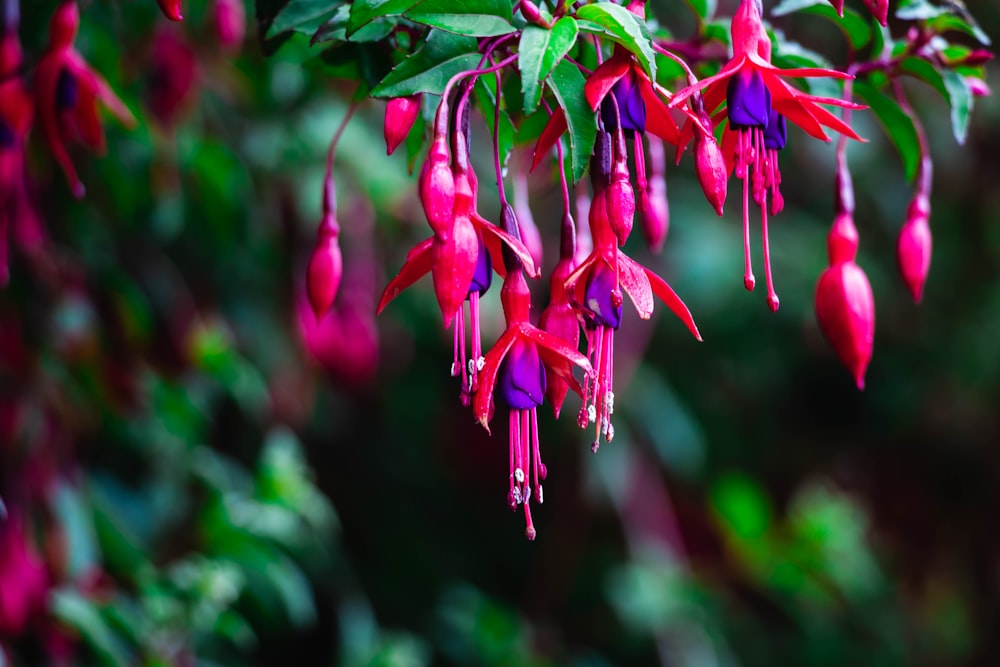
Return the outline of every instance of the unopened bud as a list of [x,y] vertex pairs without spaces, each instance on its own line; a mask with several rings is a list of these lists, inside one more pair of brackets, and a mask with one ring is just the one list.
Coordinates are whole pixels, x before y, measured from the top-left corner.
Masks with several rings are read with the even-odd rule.
[[434,138],[420,178],[419,191],[421,202],[429,224],[436,235],[440,236],[447,235],[454,219],[455,193],[455,184],[450,162],[446,138],[441,134]]
[[907,219],[900,231],[897,241],[897,261],[900,272],[915,302],[919,303],[922,299],[922,295],[931,260],[932,238],[929,226],[930,206],[926,196],[917,195],[908,208]]
[[972,51],[964,58],[955,64],[961,64],[967,66],[974,67],[982,65],[990,61],[994,58],[994,54],[986,49],[977,49]]
[[520,0],[520,12],[528,22],[548,28],[552,25],[542,16],[538,7],[535,3],[530,0]]
[[988,85],[983,79],[973,76],[967,76],[965,80],[970,90],[974,96],[981,97],[991,96],[991,90]]
[[659,252],[663,247],[669,228],[669,210],[666,180],[662,175],[655,175],[650,179],[648,190],[644,198],[643,217],[643,232],[652,251]]
[[844,0],[829,0],[831,5],[833,6],[838,16],[843,17]]
[[728,173],[723,155],[714,137],[710,136],[704,136],[696,129],[695,136],[695,156],[697,177],[707,199],[718,215],[723,216],[723,209],[727,194]]
[[213,21],[216,37],[220,45],[224,49],[237,50],[241,47],[245,37],[246,27],[246,16],[243,0],[215,0],[213,11]]
[[817,320],[828,342],[851,373],[859,389],[864,389],[864,376],[872,355],[875,318],[873,293],[868,278],[862,269],[852,261],[833,264],[823,272],[817,285],[815,300]]
[[608,188],[606,205],[609,223],[617,238],[619,245],[624,245],[633,228],[636,205],[634,190],[631,183],[627,162],[627,154],[624,148],[624,140],[620,132],[619,134],[610,184]]
[[332,215],[325,216],[318,229],[316,242],[309,262],[306,279],[308,296],[310,304],[317,319],[321,318],[332,306],[338,291],[342,275],[342,256],[339,244],[339,226]]
[[421,94],[390,99],[386,107],[384,125],[384,136],[386,144],[387,155],[391,155],[395,150],[406,138],[419,115],[421,104]]

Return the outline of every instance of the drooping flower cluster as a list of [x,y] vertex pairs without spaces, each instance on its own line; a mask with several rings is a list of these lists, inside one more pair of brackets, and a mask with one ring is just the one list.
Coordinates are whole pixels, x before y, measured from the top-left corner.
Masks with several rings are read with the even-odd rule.
[[[532,170],[554,153],[564,197],[558,260],[549,276],[549,302],[535,325],[531,323],[531,295],[525,277],[537,277],[542,245],[525,197],[526,184],[515,160],[515,207],[506,200],[499,131],[505,68],[522,57],[509,35],[481,39],[479,68],[457,73],[443,89],[419,183],[420,202],[433,235],[413,249],[384,292],[378,310],[425,274],[430,272],[445,325],[454,329],[453,375],[461,376],[461,397],[485,428],[492,418],[497,396],[508,409],[510,462],[508,502],[512,508],[524,505],[529,539],[535,536],[529,504],[532,498],[540,502],[547,469],[541,462],[536,410],[547,397],[557,418],[571,388],[583,399],[577,424],[593,430],[592,450],[614,438],[614,335],[622,325],[626,294],[642,319],[649,319],[658,296],[698,340],[702,339],[689,309],[663,279],[622,252],[639,214],[649,248],[657,252],[665,241],[669,225],[664,147],[675,146],[678,162],[691,144],[696,174],[710,206],[722,216],[732,173],[741,181],[745,288],[753,291],[756,281],[751,262],[751,202],[759,208],[768,306],[775,312],[780,305],[773,278],[768,223],[784,209],[779,153],[788,145],[790,125],[819,140],[831,141],[828,131],[838,134],[838,215],[829,236],[829,265],[817,284],[815,306],[820,328],[861,389],[871,356],[874,336],[874,302],[868,278],[856,262],[858,239],[845,151],[846,140],[864,141],[849,125],[851,111],[867,108],[851,98],[855,67],[838,70],[812,66],[783,69],[772,63],[772,39],[765,26],[761,0],[741,0],[731,23],[732,58],[702,80],[668,43],[651,42],[654,51],[680,64],[687,77],[686,86],[671,94],[654,75],[646,53],[621,36],[596,48],[596,67],[566,58],[586,78],[581,93],[592,113],[596,131],[589,163],[589,188],[578,191],[578,218],[588,223],[578,228],[570,210],[567,149],[581,141],[579,109],[560,97],[567,91],[554,84],[557,100],[535,142]],[[483,111],[491,121],[500,218],[499,228],[482,219],[477,212],[478,180],[469,161],[469,101],[471,89],[485,76],[496,76],[494,108]],[[919,301],[929,264],[929,160],[923,161],[919,188],[897,242],[899,267],[915,299]],[[505,279],[501,298],[507,328],[484,356],[480,342],[479,297],[489,289],[494,269]],[[385,138],[389,154],[410,135],[423,101],[417,94],[389,99],[385,117]],[[526,1],[516,4],[533,29],[558,30],[562,14],[547,15],[538,5]],[[841,97],[823,97],[800,90],[792,80],[821,78],[844,90]],[[625,26],[628,11],[638,24],[645,20],[645,2],[635,0],[609,14],[611,22]],[[886,2],[867,2],[876,18],[885,25]],[[896,60],[880,60],[869,67],[890,71]],[[832,2],[840,14],[844,3]]]

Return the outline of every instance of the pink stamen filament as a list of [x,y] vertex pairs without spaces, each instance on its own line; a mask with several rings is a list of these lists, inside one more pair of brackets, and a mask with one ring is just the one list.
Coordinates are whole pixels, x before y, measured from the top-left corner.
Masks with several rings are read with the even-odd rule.
[[777,312],[779,305],[779,300],[774,289],[773,284],[769,247],[768,220],[768,213],[766,203],[766,189],[763,198],[764,200],[761,205],[761,212],[762,216],[761,221],[764,262],[765,262],[765,274],[767,290],[767,299],[769,307],[773,312]]
[[472,356],[470,368],[470,384],[472,393],[477,390],[478,382],[477,383],[480,360],[483,358],[482,351],[480,325],[480,315],[479,302],[480,296],[478,291],[474,291],[470,296],[470,311]]

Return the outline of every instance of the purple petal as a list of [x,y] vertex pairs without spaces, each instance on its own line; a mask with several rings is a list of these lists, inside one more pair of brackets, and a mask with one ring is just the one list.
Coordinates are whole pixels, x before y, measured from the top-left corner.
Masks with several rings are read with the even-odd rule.
[[490,287],[492,282],[493,270],[492,261],[481,236],[478,236],[478,251],[477,260],[472,280],[469,287],[468,296],[471,296],[474,292],[478,292],[480,296],[484,295]]
[[781,150],[786,146],[787,140],[787,123],[785,117],[777,112],[772,108],[767,126],[764,131],[764,143],[766,149]]
[[728,117],[731,124],[736,127],[755,127],[766,128],[772,108],[770,92],[767,88],[762,76],[756,69],[744,70],[730,78],[727,89],[727,99]]
[[616,329],[620,327],[622,316],[622,303],[619,295],[617,307],[612,294],[618,291],[619,287],[614,274],[609,267],[602,263],[596,263],[589,277],[585,288],[584,311],[590,324],[597,326],[606,326]]
[[499,370],[496,391],[509,408],[526,410],[536,408],[542,404],[547,385],[545,369],[541,361],[536,345],[522,339],[515,342],[502,362]]
[[622,130],[645,132],[646,124],[646,105],[632,72],[618,80],[612,88],[612,94],[605,97],[601,106],[602,119],[607,130],[613,132],[619,128],[619,119]]
[[79,89],[78,82],[75,75],[67,68],[63,68],[60,72],[57,80],[56,97],[56,105],[58,110],[63,110],[75,107],[79,97]]

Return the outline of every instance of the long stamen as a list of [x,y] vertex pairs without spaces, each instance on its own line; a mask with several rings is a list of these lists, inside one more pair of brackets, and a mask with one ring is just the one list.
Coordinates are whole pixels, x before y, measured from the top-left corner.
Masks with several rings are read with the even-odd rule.
[[517,430],[517,418],[516,411],[512,410],[509,413],[509,467],[510,473],[508,499],[507,499],[508,505],[512,511],[516,511],[516,507],[518,503],[515,482],[516,457],[515,452],[515,442]]
[[596,361],[593,366],[598,372],[594,385],[594,395],[591,403],[588,409],[588,415],[595,424],[595,440],[592,444],[592,451],[596,453],[600,445],[602,410],[602,400],[604,392],[604,374],[599,370],[603,368],[604,340],[603,333],[605,326],[597,326],[596,334],[597,338],[597,344]]
[[765,274],[767,290],[767,299],[769,308],[775,313],[779,307],[779,300],[774,289],[772,275],[769,247],[768,218],[767,200],[766,189],[764,195],[764,200],[761,205],[761,220],[763,251],[765,266]]
[[[521,434],[520,438],[522,450],[522,459],[525,463],[525,468],[527,468],[527,461],[529,457],[530,437],[530,417],[529,413],[534,413],[536,409],[532,408],[531,410],[522,410],[518,411],[521,415]],[[532,492],[526,474],[523,484],[523,498],[525,513],[526,526],[525,535],[529,540],[533,540],[536,536],[536,532],[533,524],[530,509],[530,500]]]
[[478,385],[478,373],[482,368],[484,364],[484,359],[482,353],[480,322],[479,295],[478,291],[474,291],[469,297],[470,305],[470,310],[472,357],[470,360],[471,391],[476,392]]
[[534,470],[535,494],[539,504],[543,503],[543,494],[541,482],[545,480],[547,476],[547,469],[541,459],[537,418],[537,409],[531,409],[531,422],[532,438],[534,454]]
[[470,386],[469,377],[467,373],[466,339],[465,332],[465,309],[463,304],[456,316],[456,324],[460,343],[459,347],[460,365],[462,376],[462,387],[461,398],[463,405],[468,406],[470,401]]
[[744,247],[745,264],[744,285],[746,290],[753,291],[755,284],[755,278],[753,274],[752,267],[750,240],[749,205],[750,181],[750,175],[744,171],[743,182],[743,225]]
[[610,443],[614,437],[614,430],[611,420],[611,416],[614,412],[614,394],[613,389],[614,367],[613,340],[614,342],[614,329],[609,327],[606,332],[607,344],[607,349],[606,360],[608,384],[605,396],[606,405],[607,423],[606,441]]

